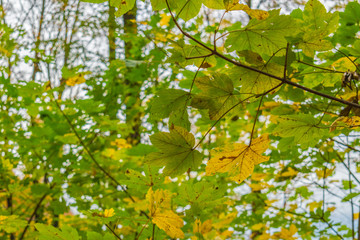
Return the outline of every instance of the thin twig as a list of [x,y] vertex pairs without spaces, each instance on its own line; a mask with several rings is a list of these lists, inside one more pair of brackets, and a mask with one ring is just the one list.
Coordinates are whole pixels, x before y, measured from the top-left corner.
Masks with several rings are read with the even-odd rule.
[[[19,238],[19,240],[22,240],[24,237],[29,227],[29,225],[32,220],[36,214],[40,207],[42,203],[46,197],[50,192],[51,191],[49,191],[45,193],[39,200],[35,208],[27,222],[27,224],[24,229]],[[50,187],[51,190],[54,186],[55,188],[55,184],[54,184]]]
[[122,240],[122,239],[119,235],[118,237],[118,233],[117,235],[112,228],[107,224],[105,224],[106,226],[112,233],[117,239]]
[[337,71],[337,70],[325,68],[318,66],[308,63],[298,60],[296,61],[298,62],[305,65],[310,66],[314,68],[315,68],[327,71],[334,73],[342,73],[342,74],[346,72],[341,71]]
[[259,103],[258,107],[254,121],[252,128],[251,134],[250,137],[250,141],[249,146],[251,145],[253,138],[255,128],[258,117],[259,111],[260,113],[260,109],[263,99],[264,95],[262,95],[260,100]]

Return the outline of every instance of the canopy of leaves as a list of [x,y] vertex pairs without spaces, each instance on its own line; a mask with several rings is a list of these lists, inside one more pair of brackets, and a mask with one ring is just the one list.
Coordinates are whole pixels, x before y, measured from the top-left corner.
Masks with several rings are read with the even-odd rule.
[[254,239],[358,239],[360,186],[359,136],[360,124],[359,86],[360,74],[360,4],[356,2],[322,0],[294,1],[259,1],[217,0],[115,0],[17,1],[3,0],[0,7],[0,234],[0,239],[82,239],[86,240],[141,239]]

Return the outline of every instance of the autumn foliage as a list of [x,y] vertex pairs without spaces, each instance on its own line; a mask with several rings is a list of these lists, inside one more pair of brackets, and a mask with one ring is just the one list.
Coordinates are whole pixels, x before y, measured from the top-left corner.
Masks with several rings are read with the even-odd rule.
[[257,6],[237,0],[155,0],[147,1],[125,0],[43,0],[34,2],[27,15],[16,15],[17,4],[10,1],[1,1],[0,42],[0,89],[1,95],[0,146],[0,239],[85,239],[89,240],[132,239],[258,239],[355,239],[359,231],[360,187],[359,143],[360,111],[359,99],[360,49],[360,5],[357,1],[331,7],[327,1],[309,0],[294,7],[291,0],[282,9],[269,7],[264,0]]

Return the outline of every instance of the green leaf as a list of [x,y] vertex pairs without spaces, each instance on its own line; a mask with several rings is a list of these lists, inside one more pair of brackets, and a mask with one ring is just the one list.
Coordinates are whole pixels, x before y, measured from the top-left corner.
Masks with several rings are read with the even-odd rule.
[[153,11],[157,11],[167,8],[166,2],[163,0],[151,0],[151,4],[152,8]]
[[[260,94],[265,92],[273,88],[281,83],[279,80],[270,77],[260,73],[240,67],[235,67],[231,69],[229,74],[231,78],[237,80],[241,86],[240,92],[244,94]],[[268,73],[279,77],[283,77],[283,73],[284,69],[283,66],[273,63],[269,63],[265,65],[256,66],[255,68],[260,70],[260,71]]]
[[112,240],[116,239],[115,236],[114,236],[110,233],[105,233],[105,234],[103,237],[100,233],[94,232],[87,232],[87,240]]
[[359,24],[360,22],[360,14],[359,16],[360,10],[360,4],[356,1],[352,1],[347,4],[345,8],[345,11],[340,13],[340,16],[343,22],[344,21],[346,23],[355,23]]
[[204,181],[195,183],[192,181],[186,183],[182,185],[179,191],[179,196],[181,203],[186,204],[191,203],[191,212],[195,215],[199,215],[205,212],[210,210],[214,206],[219,206],[223,200],[222,197],[226,190],[226,186],[215,186],[208,182]]
[[146,164],[144,167],[144,173],[141,173],[135,170],[131,169],[127,169],[125,173],[125,174],[128,179],[123,182],[127,184],[128,185],[137,186],[137,187],[141,186],[145,186],[150,187],[154,185],[158,184],[163,180],[162,176],[158,173],[158,168]]
[[307,56],[313,58],[315,54],[315,51],[325,51],[329,50],[333,48],[332,42],[322,39],[326,36],[326,32],[322,30],[318,30],[316,31],[310,31],[305,33],[303,37],[303,40],[299,43],[298,47],[303,50],[303,53]]
[[357,188],[357,184],[356,186],[352,181],[345,180],[342,180],[343,189],[346,190]]
[[321,138],[323,138],[326,133],[324,128],[319,124],[319,120],[308,114],[301,114],[297,115],[292,115],[282,116],[276,117],[277,127],[273,130],[273,134],[276,135],[287,138],[292,137],[294,138],[293,144],[299,144],[305,148],[310,147],[314,147],[318,143]]
[[311,75],[308,71],[308,74],[305,74],[304,77],[304,83],[303,85],[310,88],[313,88],[319,85],[326,87],[334,87],[334,86],[337,82],[341,81],[342,75],[341,73],[335,73],[331,72],[327,73],[317,73],[313,72]]
[[68,209],[67,205],[66,207],[66,202],[63,200],[61,203],[59,200],[55,200],[50,203],[50,206],[53,210],[54,214],[61,214],[65,213]]
[[35,226],[36,228],[39,232],[39,240],[57,239],[60,240],[79,240],[80,238],[77,232],[74,228],[64,225],[61,229],[61,231],[58,229],[54,227],[39,223],[36,223]]
[[31,186],[31,190],[32,194],[37,195],[42,195],[46,194],[49,190],[49,189],[48,185],[44,184],[35,184]]
[[74,133],[68,133],[62,136],[55,136],[55,139],[65,144],[77,144],[79,141],[77,137]]
[[161,118],[159,119],[170,117],[169,122],[170,125],[173,124],[177,126],[183,127],[190,131],[190,123],[188,117],[187,107],[190,99],[190,93],[182,90],[176,89],[165,89],[158,92],[158,97],[154,99],[151,105],[151,112],[154,118]]
[[173,129],[170,129],[170,133],[162,132],[156,133],[150,137],[152,143],[155,147],[159,149],[159,152],[150,153],[146,158],[148,163],[160,166],[165,166],[164,173],[165,174],[173,177],[181,174],[185,172],[189,169],[195,170],[200,164],[202,159],[202,154],[198,151],[193,149],[195,144],[195,140],[194,136],[183,128],[175,126]]
[[225,9],[225,6],[222,0],[203,0],[203,3],[206,7],[214,9]]
[[320,1],[316,0],[310,0],[306,3],[305,8],[303,13],[303,17],[305,24],[306,29],[325,31],[327,35],[335,31],[338,26],[339,17],[338,13],[327,13],[325,8]]
[[351,200],[351,199],[360,195],[360,193],[358,192],[352,192],[354,193],[350,193],[342,199],[342,202],[346,202]]
[[132,9],[135,5],[136,0],[120,0],[122,1],[116,0],[110,0],[110,5],[117,8],[117,10],[115,14],[118,17],[123,15]]
[[13,233],[23,228],[27,225],[27,221],[20,219],[19,219],[17,215],[12,215],[8,216],[0,216],[0,230],[2,230],[8,233]]
[[360,40],[356,40],[353,45],[352,48],[349,49],[349,53],[356,57],[360,57]]
[[201,109],[209,109],[209,116],[211,120],[216,120],[220,118],[223,114],[232,108],[238,103],[239,103],[240,99],[237,94],[234,90],[233,82],[226,74],[218,73],[213,72],[211,77],[207,76],[198,78],[194,81],[197,87],[203,91],[194,97],[191,104],[195,107]]
[[[173,43],[172,46],[173,48],[168,51],[173,54],[167,59],[168,62],[175,63],[179,64],[184,67],[193,64],[198,67],[208,68],[209,67],[215,66],[217,62],[215,57],[213,56],[208,56],[212,53],[209,50],[201,46],[197,45],[187,45],[179,43]],[[209,57],[203,57],[205,56]]]
[[81,0],[82,2],[97,3],[102,3],[108,1],[106,0]]
[[310,57],[314,57],[315,51],[324,51],[332,49],[334,47],[330,41],[323,39],[326,37],[337,29],[339,20],[339,16],[338,13],[327,13],[325,8],[320,1],[316,0],[309,0],[306,5],[302,16],[304,21],[303,22],[303,29],[302,27],[303,35],[302,40],[297,47],[303,49],[304,54]]
[[[269,12],[269,17],[264,20],[251,19],[247,26],[241,29],[232,31],[229,35],[225,43],[225,44],[229,49],[231,51],[235,50],[239,51],[244,50],[250,50],[260,54],[260,55],[264,54],[271,55],[278,51],[278,50],[287,46],[287,41],[285,37],[295,35],[298,31],[297,22],[289,16],[279,15],[280,11],[274,10]],[[286,51],[282,51],[278,53],[284,55]]]
[[179,12],[179,17],[180,17],[185,21],[187,21],[194,17],[198,15],[199,12],[202,5],[202,1],[200,0],[186,0],[184,4],[179,8],[180,14]]

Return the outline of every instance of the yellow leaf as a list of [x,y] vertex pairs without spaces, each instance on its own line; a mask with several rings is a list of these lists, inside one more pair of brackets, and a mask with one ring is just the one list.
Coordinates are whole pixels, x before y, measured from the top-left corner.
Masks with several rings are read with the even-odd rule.
[[334,207],[328,207],[327,210],[331,212],[335,210],[337,208],[333,206]]
[[287,169],[288,170],[280,174],[281,177],[292,177],[297,175],[298,173],[298,171],[294,170],[294,169],[290,167]]
[[118,139],[117,139],[111,142],[112,147],[113,146],[117,146],[119,148],[129,148],[133,147],[129,144],[127,142],[125,139],[120,139],[122,138]]
[[254,173],[251,175],[251,179],[255,181],[260,181],[264,179],[267,175],[266,173]]
[[0,215],[0,223],[1,223],[9,217],[7,216]]
[[113,208],[109,209],[105,209],[103,214],[102,215],[102,216],[107,218],[110,217],[114,216],[115,215],[114,210]]
[[[146,200],[140,200],[139,198],[135,197],[133,197],[133,199],[128,198],[124,198],[124,202],[126,202],[128,203],[128,207],[133,208],[137,211],[146,211],[148,207],[147,204]],[[132,201],[134,200],[135,202]]]
[[262,190],[266,188],[273,187],[273,185],[271,185],[266,182],[263,182],[259,183],[253,183],[248,185],[251,187],[252,191],[258,191]]
[[196,233],[200,233],[201,231],[201,220],[197,219],[196,219],[193,226],[193,232]]
[[227,2],[225,5],[226,10],[229,11],[237,10],[241,10],[247,13],[251,18],[255,18],[259,20],[263,20],[267,18],[268,18],[269,14],[268,12],[263,10],[253,9],[249,8],[247,5],[238,3],[238,0],[229,0],[231,1],[227,1]]
[[169,210],[165,210],[167,211],[163,211],[163,213],[156,213],[152,218],[152,222],[157,225],[160,229],[164,230],[171,238],[184,238],[184,234],[180,228],[184,225],[182,219],[177,215],[173,212]]
[[228,239],[232,236],[233,232],[234,231],[226,230],[225,231],[221,233],[222,240],[223,239]]
[[184,234],[180,229],[183,225],[183,220],[176,214],[172,211],[166,209],[170,209],[171,205],[171,194],[169,191],[161,189],[154,192],[151,187],[146,195],[146,199],[148,202],[148,206],[150,213],[151,218],[153,223],[157,225],[160,229],[164,230],[171,238],[184,238]]
[[335,169],[336,168],[332,168],[330,169],[326,169],[325,173],[324,175],[324,170],[322,169],[315,170],[316,174],[318,178],[319,179],[326,178],[330,176],[331,174],[332,176],[332,174]]
[[267,133],[265,135],[253,140],[250,146],[243,144],[236,143],[230,147],[226,147],[222,149],[216,149],[212,154],[214,157],[208,161],[206,168],[206,175],[212,175],[218,172],[228,172],[232,179],[240,183],[246,179],[254,170],[254,166],[261,163],[269,160],[269,157],[261,155],[268,148],[270,141]]
[[272,206],[272,203],[274,203],[278,201],[277,199],[273,199],[271,200],[265,200],[265,204],[268,206]]
[[266,224],[262,223],[259,223],[254,225],[250,228],[254,231],[258,231],[262,229],[262,228],[266,228]]
[[292,224],[289,229],[290,230],[288,230],[284,228],[282,228],[280,232],[274,234],[274,236],[276,239],[280,239],[293,240],[297,239],[297,237],[293,237],[293,235],[297,233],[297,229],[295,225],[293,224]]
[[356,71],[356,65],[354,63],[356,59],[356,57],[342,57],[334,62],[331,66],[335,68],[336,70],[341,71]]
[[298,205],[296,204],[291,204],[289,205],[290,209],[288,210],[292,211],[296,211],[294,210],[298,209]]
[[317,208],[321,207],[323,203],[323,201],[318,201],[320,202],[313,201],[315,202],[312,202],[306,205],[309,206],[311,212],[312,211],[313,211]]
[[272,109],[281,105],[281,103],[279,102],[265,102],[261,108],[260,106],[260,110],[269,109],[271,110]]
[[263,233],[263,234],[258,236],[256,239],[257,240],[267,240],[272,239],[271,235],[267,233]]
[[213,223],[213,227],[216,229],[219,229],[225,227],[233,221],[233,219],[237,217],[237,212],[233,212],[231,213],[230,213],[226,215],[224,213],[220,214],[219,219],[220,221],[216,223]]
[[201,223],[202,222],[198,219],[196,219],[194,224],[193,227],[193,232],[196,233],[200,233],[201,235],[205,235],[207,233],[211,231],[212,225],[212,221],[210,220],[206,220],[205,222]]
[[353,216],[354,220],[357,220],[359,217],[359,213],[354,213]]
[[162,13],[164,14],[160,14],[161,20],[159,22],[160,26],[169,26],[169,21],[170,23],[171,16],[166,14],[167,13]]
[[100,153],[104,156],[110,158],[114,160],[116,160],[120,159],[121,152],[116,150],[112,148],[107,148],[105,149]]
[[338,127],[345,128],[343,127],[353,128],[360,127],[360,118],[359,116],[347,117],[342,116],[342,117],[337,118],[332,124],[330,128],[330,132],[334,131],[337,127]]
[[69,86],[74,86],[78,84],[84,83],[85,82],[84,73],[79,73],[79,74],[73,77],[71,77],[66,80],[66,84]]
[[150,188],[147,193],[146,198],[148,202],[148,207],[151,216],[155,214],[156,211],[160,211],[160,209],[170,209],[171,205],[171,193],[167,190],[159,189],[154,192],[152,189],[153,188]]
[[13,169],[13,165],[11,164],[10,160],[6,159],[0,159],[1,165],[2,163],[2,168],[5,170],[11,170]]

